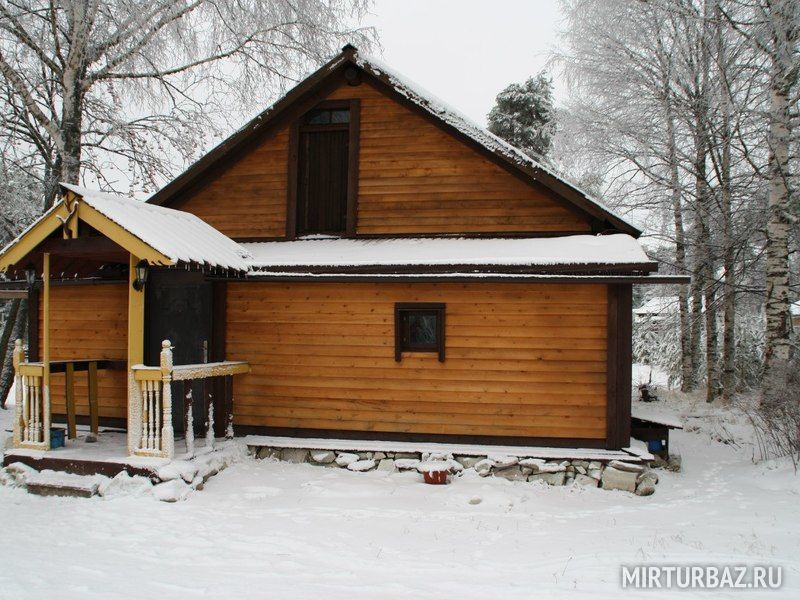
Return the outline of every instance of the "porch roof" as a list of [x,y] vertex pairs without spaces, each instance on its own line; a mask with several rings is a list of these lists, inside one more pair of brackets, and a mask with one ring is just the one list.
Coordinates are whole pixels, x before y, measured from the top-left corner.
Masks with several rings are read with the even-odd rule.
[[70,184],[61,183],[65,197],[24,231],[0,252],[0,271],[21,260],[49,235],[75,218],[85,222],[129,252],[154,264],[174,265],[179,263],[204,265],[209,267],[245,272],[249,270],[249,253],[241,246],[192,214]]

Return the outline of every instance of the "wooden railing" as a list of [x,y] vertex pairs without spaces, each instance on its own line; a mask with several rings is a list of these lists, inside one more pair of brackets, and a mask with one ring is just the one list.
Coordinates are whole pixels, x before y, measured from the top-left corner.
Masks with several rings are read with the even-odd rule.
[[[228,383],[233,375],[250,372],[249,364],[242,361],[230,361],[174,366],[170,340],[163,340],[159,367],[133,365],[131,383],[132,387],[131,401],[137,402],[129,417],[130,449],[132,454],[142,456],[155,456],[172,458],[175,452],[174,431],[172,424],[172,392],[171,385],[173,381],[183,381],[184,417],[187,454],[194,455],[194,437],[191,388],[185,383],[196,380],[224,377]],[[214,447],[214,411],[216,399],[213,394],[207,394],[210,399],[206,427],[207,446]],[[227,418],[231,420],[230,395],[227,390],[218,401],[227,401],[226,412]],[[232,436],[232,427],[227,430]]]
[[15,448],[25,448],[41,450],[46,450],[50,448],[50,411],[49,390],[45,382],[45,371],[43,363],[27,363],[21,340],[16,339],[13,354],[13,364],[15,372],[15,417],[13,427],[13,444]]

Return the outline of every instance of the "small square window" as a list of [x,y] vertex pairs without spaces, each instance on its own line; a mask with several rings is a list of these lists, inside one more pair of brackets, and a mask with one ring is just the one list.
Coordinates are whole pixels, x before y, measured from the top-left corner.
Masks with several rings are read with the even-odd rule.
[[399,362],[402,358],[402,352],[426,352],[438,354],[439,361],[443,363],[445,355],[444,330],[445,305],[436,303],[397,303],[395,307],[395,359]]

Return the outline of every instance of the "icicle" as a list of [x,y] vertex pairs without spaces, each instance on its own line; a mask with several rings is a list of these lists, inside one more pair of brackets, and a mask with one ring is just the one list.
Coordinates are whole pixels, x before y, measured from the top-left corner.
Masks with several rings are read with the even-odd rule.
[[[228,416],[228,422],[226,430],[226,439],[234,439],[233,416],[234,415],[230,414]],[[233,404],[233,399],[231,399],[231,404]]]
[[186,413],[185,433],[186,451],[190,458],[195,456],[194,434],[193,427],[194,427],[193,416],[192,391],[191,386],[189,386],[185,399],[185,405],[187,406]]
[[206,447],[210,449],[214,449],[214,430],[213,401],[213,397],[211,402],[209,402],[208,411],[208,419],[206,435]]

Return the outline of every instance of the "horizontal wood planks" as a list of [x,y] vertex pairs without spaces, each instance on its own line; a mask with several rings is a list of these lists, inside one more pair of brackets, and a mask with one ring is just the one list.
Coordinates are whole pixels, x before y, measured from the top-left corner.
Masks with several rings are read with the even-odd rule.
[[[94,358],[123,359],[127,356],[127,283],[120,284],[51,286],[51,360],[82,359]],[[125,418],[127,414],[127,376],[125,371],[98,370],[98,400],[100,416]],[[54,415],[66,413],[64,374],[52,374],[51,379],[51,404]],[[77,372],[75,376],[75,396],[78,415],[89,415],[87,376],[85,372]],[[40,343],[43,335],[40,327]],[[40,324],[42,306],[40,301]]]
[[[253,371],[235,380],[235,425],[403,433],[601,439],[606,437],[607,306],[606,285],[517,284],[287,283],[229,283],[227,297],[227,359],[249,361]],[[400,364],[394,361],[394,302],[442,302],[446,304],[446,361],[440,364],[434,354],[404,354]]]
[[289,134],[288,126],[250,146],[234,160],[215,170],[196,187],[191,188],[171,206],[195,214],[226,235],[233,238],[268,237],[283,237],[285,230],[287,191]]
[[[552,191],[523,181],[412,110],[400,104],[371,85],[365,83],[358,86],[343,85],[328,96],[327,100],[359,99],[360,105],[357,211],[357,235],[465,233],[475,234],[589,232],[591,227],[584,217],[559,202]],[[228,236],[235,238],[260,238],[281,237],[285,235],[289,169],[289,126],[282,128],[247,146],[235,159],[217,167],[175,201],[172,206],[195,214]]]
[[555,201],[551,192],[542,187],[532,187],[441,129],[422,116],[403,106],[367,83],[356,87],[344,86],[334,92],[329,99],[359,98],[361,102],[358,209],[357,232],[362,234],[558,232],[590,231],[590,226],[585,220]]

